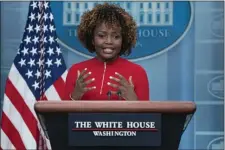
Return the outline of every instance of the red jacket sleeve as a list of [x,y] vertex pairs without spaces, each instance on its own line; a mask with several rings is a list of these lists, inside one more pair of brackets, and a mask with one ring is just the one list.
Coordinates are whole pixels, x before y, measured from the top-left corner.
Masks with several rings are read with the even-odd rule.
[[137,70],[139,70],[138,73],[137,73],[135,78],[136,80],[134,87],[136,89],[134,89],[137,95],[138,99],[138,100],[142,101],[146,101],[150,100],[149,88],[149,84],[147,75],[145,70],[141,67]]
[[77,75],[77,70],[75,66],[75,65],[71,67],[68,72],[66,79],[65,92],[64,99],[67,100],[71,100],[70,96],[74,89],[76,83]]

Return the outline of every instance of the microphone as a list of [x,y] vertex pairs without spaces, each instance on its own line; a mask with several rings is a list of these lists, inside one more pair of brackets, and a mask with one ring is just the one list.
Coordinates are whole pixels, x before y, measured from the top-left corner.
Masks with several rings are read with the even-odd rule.
[[119,98],[120,101],[121,99],[121,91],[119,91],[121,90],[117,91],[117,94]]
[[111,91],[108,91],[107,94],[108,100],[111,100],[111,95],[112,95]]

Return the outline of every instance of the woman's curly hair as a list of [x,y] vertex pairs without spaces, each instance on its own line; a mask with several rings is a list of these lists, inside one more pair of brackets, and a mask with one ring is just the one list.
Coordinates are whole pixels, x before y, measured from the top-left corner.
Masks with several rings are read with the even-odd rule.
[[97,25],[101,23],[105,23],[109,25],[118,25],[121,27],[122,41],[122,46],[119,55],[129,55],[131,52],[132,47],[134,47],[136,43],[136,23],[130,15],[122,8],[114,4],[111,4],[106,3],[102,4],[99,4],[90,11],[85,12],[82,16],[81,19],[80,25],[78,27],[77,32],[79,40],[80,40],[84,47],[88,49],[91,53],[95,52],[95,48],[92,42],[94,35],[94,31]]

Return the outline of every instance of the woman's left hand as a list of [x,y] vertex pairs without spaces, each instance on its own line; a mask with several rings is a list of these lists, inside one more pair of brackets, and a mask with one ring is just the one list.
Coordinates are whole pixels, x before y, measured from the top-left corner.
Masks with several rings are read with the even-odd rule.
[[129,81],[126,80],[125,77],[124,77],[120,74],[116,72],[115,73],[115,74],[117,77],[110,76],[110,79],[118,83],[119,84],[115,84],[110,82],[107,83],[108,85],[117,89],[119,90],[117,91],[111,91],[112,94],[118,94],[119,91],[121,95],[121,97],[122,97],[126,100],[130,100],[130,101],[134,100],[138,100],[137,96],[134,90],[134,86],[132,80],[132,76],[129,77]]

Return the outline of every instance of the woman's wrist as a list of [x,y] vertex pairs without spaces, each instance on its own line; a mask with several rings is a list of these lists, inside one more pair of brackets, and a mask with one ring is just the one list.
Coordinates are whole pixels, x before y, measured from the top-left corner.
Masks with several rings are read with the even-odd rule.
[[138,97],[136,95],[136,94],[132,96],[127,99],[129,101],[138,101]]
[[80,100],[81,98],[82,97],[75,94],[71,93],[73,94],[70,94],[70,96],[71,100],[75,101],[76,100]]

